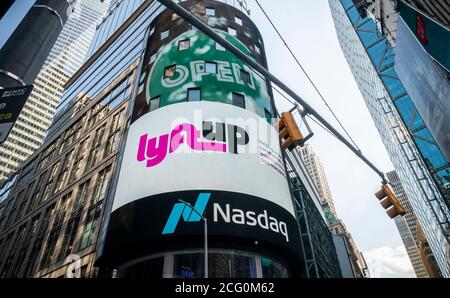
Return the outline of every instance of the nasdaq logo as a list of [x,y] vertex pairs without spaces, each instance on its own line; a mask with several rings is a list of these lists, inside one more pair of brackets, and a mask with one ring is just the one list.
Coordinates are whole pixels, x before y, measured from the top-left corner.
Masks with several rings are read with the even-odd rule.
[[[192,208],[184,203],[179,203],[175,204],[163,230],[162,234],[165,235],[174,233],[179,222],[181,218],[186,222],[200,222],[202,218],[201,218],[200,214],[204,215],[203,214],[205,210],[209,200],[211,196],[211,193],[200,193],[195,204]],[[193,209],[197,210],[196,213]]]

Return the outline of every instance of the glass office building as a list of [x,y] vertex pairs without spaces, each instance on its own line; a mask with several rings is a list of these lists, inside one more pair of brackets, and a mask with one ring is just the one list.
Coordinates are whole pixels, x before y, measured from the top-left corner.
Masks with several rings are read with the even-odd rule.
[[367,1],[329,0],[330,5],[337,33],[340,43],[357,83],[389,154],[412,205],[443,275],[449,278],[450,274],[450,244],[449,179],[449,164],[436,143],[401,82],[398,78],[395,69],[395,50],[391,45],[387,37],[380,33],[380,27],[367,11]]
[[[172,242],[172,248],[145,247],[153,252],[134,251],[134,255],[121,253],[105,266],[97,267],[99,255],[104,254],[104,237],[119,184],[115,179],[119,162],[124,154],[125,132],[133,134],[129,126],[133,108],[130,103],[135,85],[140,59],[147,41],[146,31],[166,9],[156,1],[112,1],[106,17],[98,28],[86,62],[69,81],[43,145],[23,164],[13,183],[2,189],[0,207],[0,277],[66,277],[72,261],[79,260],[80,270],[75,275],[85,277],[203,277],[203,247],[186,238]],[[276,241],[284,238],[277,233],[255,242],[253,237],[259,237],[268,231],[249,233],[212,242],[209,258],[211,277],[341,277],[340,269],[332,237],[319,202],[319,195],[314,189],[299,156],[289,155],[288,176],[283,177],[285,185],[294,189],[294,198],[289,197],[288,203],[294,205],[290,217],[289,231],[301,232],[297,238],[286,238],[289,246],[296,242],[301,243],[295,253],[305,263],[295,268],[285,255],[275,252]],[[227,9],[239,18],[233,18],[234,27],[226,31],[236,39],[251,40],[261,46],[251,47],[250,53],[262,63],[263,43],[254,36],[247,37],[241,22],[251,22],[244,14],[248,11],[237,1],[209,1],[211,7],[197,11],[201,18],[213,19],[211,8],[216,7],[219,14],[224,3],[234,7]],[[271,112],[264,95],[258,98],[260,105],[235,94],[221,104],[221,111],[225,110],[252,115],[263,120],[264,125],[268,125],[266,112]],[[208,96],[207,92],[187,92],[182,91],[192,100],[163,106],[165,98],[161,95],[160,106],[153,111],[154,96],[142,117],[161,114],[166,109],[203,105],[210,108],[218,103],[195,100],[204,96]],[[240,86],[259,84],[256,78],[239,71]],[[261,208],[256,204],[248,204],[255,196],[246,195],[246,200],[235,200],[229,204],[247,203],[246,208]],[[179,224],[189,232],[202,227],[201,223],[193,224],[180,220]],[[276,210],[281,217],[286,215],[281,206],[270,207],[258,211],[264,218],[264,210]],[[211,222],[212,239],[219,239],[218,233]],[[239,230],[233,226],[222,230],[232,234]],[[170,67],[164,70],[164,78],[173,76]],[[175,206],[161,204],[161,211],[168,210]],[[186,50],[186,42],[181,42],[177,50]],[[193,1],[199,8],[206,1]],[[216,65],[215,71],[209,71],[212,76],[222,67]],[[170,15],[170,22],[178,22],[176,16]],[[161,38],[165,36],[164,28],[159,27]],[[228,55],[218,46],[214,51]],[[132,163],[122,163],[122,171]],[[211,26],[223,27],[221,21]],[[233,200],[231,194],[222,198]],[[272,226],[273,233],[281,230]],[[183,191],[189,201],[189,192]],[[113,249],[125,248],[113,245]],[[241,244],[239,248],[231,242]],[[149,56],[151,63],[156,62]]]
[[68,18],[63,29],[59,35],[38,75],[33,83],[34,88],[23,109],[5,142],[0,145],[0,184],[17,171],[20,165],[35,151],[41,146],[46,132],[52,122],[53,115],[64,91],[63,86],[84,62],[98,23],[101,19],[107,7],[107,3],[101,3],[96,0],[79,0],[73,7],[74,11]]

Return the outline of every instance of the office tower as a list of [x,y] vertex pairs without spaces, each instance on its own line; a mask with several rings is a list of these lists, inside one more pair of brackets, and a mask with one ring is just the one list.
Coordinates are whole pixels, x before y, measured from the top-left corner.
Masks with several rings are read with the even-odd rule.
[[351,235],[347,230],[341,220],[339,220],[329,186],[324,167],[319,157],[314,151],[310,145],[305,146],[297,149],[297,150],[318,193],[320,198],[320,204],[322,207],[326,221],[333,235],[333,240],[335,244],[343,278],[362,278],[367,277],[367,265],[362,254],[358,249],[356,244]]
[[0,87],[5,88],[33,84],[55,42],[62,30],[71,12],[71,7],[75,1],[45,0],[37,0],[31,7],[28,12],[3,46],[0,51]]
[[[0,191],[4,200],[0,205],[0,276],[64,277],[78,259],[82,277],[204,277],[204,217],[208,218],[209,277],[340,277],[341,273],[332,236],[320,203],[320,198],[297,152],[286,152],[286,160],[281,155],[278,136],[270,121],[274,112],[267,82],[230,53],[155,1],[112,1],[104,20],[97,30],[86,62],[65,85],[65,91],[43,145],[25,162],[13,180]],[[249,17],[244,2],[193,0],[180,3],[211,26],[225,38],[261,64],[266,65],[263,38]],[[253,123],[263,130],[261,135],[255,134]]]
[[333,239],[335,243],[337,250],[341,268],[341,271],[344,278],[365,278],[369,277],[369,273],[367,264],[363,255],[359,250],[352,236],[348,231],[344,224],[341,220],[337,219],[331,225],[331,229],[333,233]]
[[326,175],[323,165],[320,159],[314,151],[310,145],[306,145],[305,147],[298,149],[300,153],[308,171],[314,182],[319,192],[322,202],[326,202],[335,216],[337,217],[336,211]]
[[431,251],[423,252],[420,251],[420,247],[425,247],[427,244],[421,244],[419,238],[419,233],[418,228],[420,228],[420,224],[417,219],[416,215],[415,215],[410,202],[407,196],[396,172],[393,171],[386,174],[389,181],[393,187],[395,193],[401,204],[408,211],[404,217],[398,217],[394,219],[412,264],[416,275],[418,278],[439,277],[440,273],[434,257]]
[[42,143],[45,133],[50,125],[55,111],[64,90],[64,85],[83,63],[91,41],[94,35],[97,26],[106,10],[107,5],[97,0],[79,0],[75,6],[63,29],[34,82],[34,90],[31,94],[11,132],[6,141],[0,145],[0,185],[17,170],[21,163],[25,161]]
[[450,215],[448,204],[448,177],[449,165],[443,154],[410,96],[397,75],[395,67],[397,58],[394,49],[389,40],[380,30],[380,25],[367,9],[373,5],[372,1],[329,0],[330,6],[340,44],[375,124],[379,132],[413,209],[416,215],[435,258],[444,277],[450,277],[450,259],[449,255],[450,229],[449,221]]

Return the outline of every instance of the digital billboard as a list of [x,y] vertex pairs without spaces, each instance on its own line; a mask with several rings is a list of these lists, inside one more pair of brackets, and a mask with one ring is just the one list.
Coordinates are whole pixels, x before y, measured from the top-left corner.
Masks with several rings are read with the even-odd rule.
[[0,144],[5,142],[11,130],[18,118],[34,86],[30,85],[31,86],[24,86],[4,89],[0,90]]
[[[231,53],[181,19],[169,9],[157,16],[149,27],[149,37],[135,99],[121,164],[102,248],[101,262],[120,264],[139,257],[183,249],[198,249],[203,247],[203,224],[200,216],[180,201],[188,202],[208,220],[208,245],[212,248],[237,250],[272,256],[300,267],[301,247],[299,231],[280,144],[279,134],[272,124],[273,113],[269,87],[264,77],[251,69]],[[249,18],[240,11],[223,3],[207,0],[182,2],[195,15],[206,15],[206,7],[215,11],[204,21],[214,25],[215,30],[225,39],[258,62],[265,65],[264,49],[261,35]],[[237,27],[236,20],[242,24]]]
[[[247,110],[230,105],[212,102],[191,102],[172,105],[157,110],[142,117],[131,125],[112,209],[106,250],[128,246],[132,243],[153,243],[157,248],[161,243],[185,236],[203,235],[203,227],[199,219],[191,220],[182,212],[173,209],[181,198],[204,211],[211,224],[209,233],[220,239],[226,237],[251,239],[290,249],[291,253],[299,251],[299,238],[294,209],[287,182],[277,131],[266,120]],[[198,202],[203,198],[206,202]]]
[[395,68],[398,76],[408,93],[410,97],[447,160],[450,161],[450,83],[438,68],[400,16],[398,21],[396,53],[395,58]]
[[425,50],[439,63],[449,71],[450,71],[450,30],[424,14],[414,9],[402,1],[398,1],[398,10],[401,17],[417,39],[418,39]]

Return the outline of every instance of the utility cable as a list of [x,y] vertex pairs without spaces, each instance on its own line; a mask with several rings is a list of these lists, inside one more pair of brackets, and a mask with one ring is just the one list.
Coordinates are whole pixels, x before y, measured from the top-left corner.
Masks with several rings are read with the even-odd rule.
[[361,152],[361,150],[356,143],[349,133],[345,128],[333,110],[329,105],[320,91],[298,59],[279,31],[258,0],[255,0],[256,4],[258,5],[262,12],[270,23],[273,28],[288,50],[295,61],[309,81],[314,88],[317,93],[333,116],[345,133],[357,149]]

